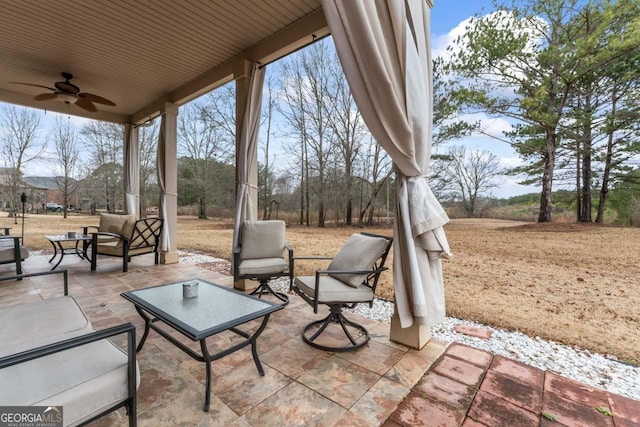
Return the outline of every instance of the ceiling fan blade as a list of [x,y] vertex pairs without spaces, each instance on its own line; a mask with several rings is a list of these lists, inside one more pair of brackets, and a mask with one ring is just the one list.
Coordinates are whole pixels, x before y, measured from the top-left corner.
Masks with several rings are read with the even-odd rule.
[[46,93],[35,96],[33,99],[37,101],[44,101],[53,99],[57,98],[57,94],[55,93]]
[[88,98],[84,97],[78,97],[77,101],[74,104],[85,110],[91,112],[96,112],[97,108],[95,106]]
[[12,84],[16,84],[28,86],[37,87],[47,89],[54,91],[57,89],[49,87],[41,85],[35,84],[26,83],[18,82],[9,82]]
[[105,98],[89,93],[81,93],[77,94],[82,98],[83,97],[89,100],[89,101],[105,105],[111,106],[115,106],[117,105],[113,102]]

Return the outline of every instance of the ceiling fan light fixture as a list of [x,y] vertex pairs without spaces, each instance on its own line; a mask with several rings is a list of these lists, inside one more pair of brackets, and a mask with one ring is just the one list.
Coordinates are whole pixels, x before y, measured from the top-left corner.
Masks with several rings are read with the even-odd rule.
[[57,94],[56,92],[56,99],[61,101],[67,104],[74,104],[77,102],[78,98],[76,95],[63,93],[58,92]]

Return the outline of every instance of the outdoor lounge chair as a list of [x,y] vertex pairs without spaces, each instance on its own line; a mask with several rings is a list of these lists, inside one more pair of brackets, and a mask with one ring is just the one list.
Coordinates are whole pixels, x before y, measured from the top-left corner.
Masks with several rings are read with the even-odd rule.
[[[128,323],[96,331],[74,298],[68,295],[68,281],[66,269],[47,272],[1,277],[0,281],[12,280],[45,275],[62,274],[64,279],[64,296],[0,308],[0,385],[0,402],[7,406],[35,406],[52,409],[57,416],[61,416],[64,426],[84,425],[118,408],[126,407],[130,427],[135,427],[137,422],[137,389],[139,378],[135,348],[135,327]],[[109,338],[126,335],[126,353],[113,343]]]
[[[159,264],[159,254],[158,249],[163,220],[159,218],[144,218],[136,221],[133,216],[126,216],[102,214],[98,232],[91,233],[92,237],[91,248],[91,270],[96,270],[97,264],[97,255],[123,257],[123,272],[127,272],[130,259],[134,256],[154,253],[155,258],[154,263]],[[84,234],[88,233],[88,227],[84,227]],[[110,218],[116,216],[125,218]]]
[[[387,269],[384,265],[392,243],[392,238],[367,233],[353,234],[336,255],[326,270],[317,270],[314,276],[296,276],[291,289],[313,307],[314,313],[318,313],[318,306],[322,304],[329,306],[330,312],[324,319],[312,322],[305,327],[302,335],[305,342],[312,346],[326,351],[341,352],[356,350],[367,344],[370,338],[366,328],[346,318],[343,313],[343,308],[353,308],[359,303],[368,303],[372,307],[376,287],[381,273]],[[342,330],[328,332],[331,324],[339,324]],[[293,260],[314,259],[332,259],[320,257],[297,257]],[[328,340],[316,340],[327,330]],[[343,340],[342,334],[346,335],[347,340]]]
[[21,236],[13,236],[5,234],[6,235],[0,235],[0,264],[6,264],[15,263],[16,274],[22,274],[22,262],[29,256],[29,252],[27,249],[20,245]]
[[[266,221],[245,221],[242,225],[240,243],[234,250],[233,266],[234,282],[244,279],[257,280],[260,284],[251,294],[260,297],[264,295],[273,295],[286,305],[289,301],[288,294],[275,291],[269,286],[269,281],[275,278],[286,276],[291,283],[293,276],[293,251],[285,241],[285,231],[286,225],[284,221],[276,220]],[[288,256],[288,262],[285,258],[286,252]]]

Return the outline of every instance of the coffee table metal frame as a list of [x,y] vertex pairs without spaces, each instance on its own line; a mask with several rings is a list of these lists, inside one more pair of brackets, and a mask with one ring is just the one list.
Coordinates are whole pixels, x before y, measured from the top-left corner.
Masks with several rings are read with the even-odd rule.
[[[90,242],[93,237],[89,235],[77,234],[73,237],[69,237],[66,233],[62,235],[46,235],[44,236],[52,245],[54,249],[54,254],[48,262],[51,263],[60,252],[60,258],[51,270],[55,270],[61,263],[66,253],[71,253],[75,254],[82,259],[87,259],[86,252],[87,245],[83,244],[83,248],[78,248],[79,242]],[[65,242],[75,242],[75,246],[73,247],[66,248],[61,245]]]
[[[150,328],[152,329],[195,360],[205,363],[206,373],[206,382],[204,411],[208,413],[210,405],[211,367],[212,362],[243,348],[250,345],[254,362],[260,375],[265,376],[264,370],[258,356],[256,345],[256,341],[267,325],[271,313],[283,308],[283,306],[247,295],[239,291],[206,281],[198,279],[199,286],[211,286],[221,289],[220,296],[235,294],[260,302],[264,304],[261,309],[252,312],[221,323],[198,329],[166,312],[161,308],[136,295],[136,292],[157,288],[181,287],[182,284],[193,280],[156,286],[135,291],[123,292],[121,296],[134,304],[136,310],[145,322],[145,330],[135,352],[140,352],[148,336]],[[230,331],[246,339],[228,348],[213,354],[207,348],[206,339],[223,331]],[[181,342],[166,331],[154,324],[160,321],[193,341],[199,341],[202,354],[196,352]],[[264,318],[255,333],[250,334],[236,327],[261,317]]]

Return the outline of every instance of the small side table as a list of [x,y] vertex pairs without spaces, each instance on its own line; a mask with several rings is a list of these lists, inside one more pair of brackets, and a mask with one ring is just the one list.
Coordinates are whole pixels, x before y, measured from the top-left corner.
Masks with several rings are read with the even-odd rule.
[[[79,242],[89,242],[93,239],[91,235],[78,234],[73,237],[70,237],[65,234],[63,235],[54,235],[44,236],[52,245],[54,249],[54,253],[49,262],[50,263],[55,259],[59,252],[60,258],[51,270],[55,270],[60,264],[66,253],[74,253],[81,259],[87,259],[86,249],[86,245],[83,244],[83,248],[79,248]],[[73,242],[75,243],[74,247],[64,247],[61,245],[65,242]]]

